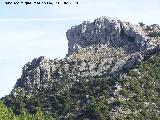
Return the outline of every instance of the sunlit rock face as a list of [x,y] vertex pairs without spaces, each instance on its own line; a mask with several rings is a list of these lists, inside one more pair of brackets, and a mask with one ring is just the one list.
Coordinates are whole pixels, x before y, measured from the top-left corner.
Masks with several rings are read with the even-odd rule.
[[135,25],[128,22],[117,20],[119,19],[104,17],[100,17],[102,18],[95,19],[94,22],[86,22],[86,21],[79,25],[75,26],[68,30],[66,34],[68,41],[68,56],[63,59],[57,60],[59,59],[50,60],[52,59],[47,59],[43,56],[36,58],[24,65],[21,77],[17,81],[15,88],[19,88],[20,87],[31,93],[37,91],[47,88],[55,81],[68,80],[69,84],[72,84],[73,82],[89,76],[104,76],[115,79],[119,79],[124,73],[131,69],[149,56],[149,57],[156,53],[160,51],[159,42],[159,37],[153,37],[154,34],[151,32],[160,31],[160,27],[157,25],[148,26],[144,25],[143,26],[139,25]]
[[133,53],[137,51],[143,51],[147,49],[148,45],[148,36],[147,38],[146,33],[143,29],[143,28],[138,25],[131,24],[131,23],[118,20],[119,19],[104,17],[100,17],[102,18],[95,19],[94,22],[87,22],[85,21],[81,24],[77,26],[75,26],[68,30],[66,34],[68,41],[68,53],[69,55],[73,53],[73,52],[77,52],[78,49],[83,48],[96,44],[106,44],[110,47],[112,47],[116,48],[121,47],[124,49],[125,53]]

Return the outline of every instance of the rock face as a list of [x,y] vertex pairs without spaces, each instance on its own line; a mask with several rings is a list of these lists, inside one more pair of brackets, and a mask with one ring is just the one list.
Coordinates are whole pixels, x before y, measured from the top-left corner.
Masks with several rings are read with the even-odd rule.
[[115,79],[119,79],[124,73],[131,69],[136,65],[140,63],[142,60],[146,59],[146,56],[151,56],[159,51],[159,37],[155,38],[154,36],[150,37],[148,34],[160,30],[157,25],[151,26],[146,26],[134,25],[128,22],[121,21],[119,20],[106,17],[102,17],[97,19],[92,22],[84,22],[80,25],[73,27],[67,31],[66,35],[68,40],[68,57],[60,60],[53,60],[47,59],[43,57],[36,58],[31,62],[27,63],[23,68],[22,75],[20,79],[18,79],[15,88],[22,87],[26,88],[27,91],[34,92],[32,91],[43,89],[43,87],[48,86],[51,82],[60,80],[65,79],[70,79],[71,84],[76,80],[90,76],[105,76],[109,78]]
[[119,20],[106,17],[102,17],[100,18],[99,18],[90,23],[91,22],[83,22],[83,23],[68,30],[66,35],[68,40],[68,53],[69,55],[76,51],[80,48],[84,48],[88,46],[90,46],[94,44],[106,44],[110,47],[115,47],[113,48],[122,47],[126,53],[133,53],[137,51],[142,51],[147,49],[148,45],[148,39],[145,32],[144,31],[139,25],[134,25],[128,22],[124,22]]

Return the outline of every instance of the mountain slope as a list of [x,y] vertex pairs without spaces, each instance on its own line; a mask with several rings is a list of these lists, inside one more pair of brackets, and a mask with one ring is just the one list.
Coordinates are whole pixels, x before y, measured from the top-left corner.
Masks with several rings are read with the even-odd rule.
[[45,112],[46,115],[51,115],[59,119],[75,120],[79,119],[82,120],[86,119],[93,120],[117,120],[122,119],[137,120],[141,119],[148,120],[160,120],[160,110],[160,75],[159,71],[160,67],[160,58],[159,33],[160,29],[158,25],[146,26],[144,24],[136,25],[131,24],[131,23],[105,17],[101,17],[90,23],[89,22],[85,22],[78,26],[73,27],[67,31],[66,35],[67,35],[69,45],[68,48],[68,54],[65,58],[60,60],[56,59],[52,60],[46,58],[42,56],[24,65],[21,78],[18,79],[13,90],[12,89],[11,94],[2,98],[6,106],[11,107],[16,114],[21,114],[25,111],[34,114],[40,109]]
[[[93,119],[137,119],[135,120],[142,119],[159,120],[160,112],[160,72],[159,74],[160,68],[160,54],[154,56],[146,61],[144,61],[126,74],[123,79],[117,80],[116,81],[102,77],[93,77],[83,78],[79,81],[74,82],[68,89],[67,87],[68,83],[67,79],[62,80],[53,82],[50,88],[43,89],[29,96],[25,95],[23,89],[17,88],[16,96],[13,94],[4,98],[5,104],[13,109],[16,113],[20,112],[24,107],[28,112],[35,113],[37,108],[42,106],[43,110],[50,114],[57,113],[53,115],[60,119],[82,119],[87,118],[92,120]],[[30,95],[30,92],[26,94]]]

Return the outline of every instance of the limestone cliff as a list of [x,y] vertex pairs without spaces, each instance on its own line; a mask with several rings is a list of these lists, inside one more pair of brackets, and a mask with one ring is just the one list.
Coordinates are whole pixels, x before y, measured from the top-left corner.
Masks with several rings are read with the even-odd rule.
[[[69,91],[73,92],[74,99],[75,104],[81,106],[82,102],[84,105],[82,108],[93,101],[88,102],[80,99],[80,93],[74,93],[73,89],[79,89],[80,92],[79,84],[83,83],[94,85],[93,78],[97,78],[101,77],[106,80],[97,82],[104,82],[108,86],[105,90],[107,90],[105,98],[105,104],[109,105],[109,115],[111,115],[113,120],[114,120],[114,116],[119,115],[116,111],[120,110],[123,112],[128,112],[128,114],[132,113],[129,109],[125,111],[123,108],[116,108],[114,104],[113,104],[117,99],[121,98],[125,101],[129,100],[121,96],[119,92],[124,86],[118,82],[123,79],[127,79],[126,74],[128,74],[129,70],[134,69],[138,65],[152,57],[154,55],[160,52],[160,29],[159,25],[153,24],[155,25],[148,26],[141,23],[136,25],[131,23],[112,18],[104,17],[95,19],[93,22],[86,22],[86,21],[79,25],[73,27],[68,30],[66,34],[68,41],[68,52],[67,56],[63,59],[53,59],[55,60],[48,59],[43,56],[36,58],[24,65],[22,69],[22,75],[17,81],[14,88],[11,93],[12,96],[22,96],[26,99],[30,99],[34,96],[40,97],[42,92],[43,101],[50,101],[51,98],[53,99],[57,97],[56,103],[59,99],[59,96],[64,97],[64,91]],[[53,108],[57,115],[59,119],[70,119],[66,117],[71,115],[62,116],[63,113],[59,113],[59,109],[61,108],[61,103],[60,106]],[[84,111],[79,107],[72,112],[79,117]],[[90,93],[85,93],[85,99],[89,99]],[[92,92],[99,90],[99,86],[95,86],[95,91],[93,88]],[[100,99],[101,97],[98,92],[98,97],[94,99]],[[45,92],[46,92],[47,97],[43,97]],[[106,83],[108,79],[110,83]],[[132,93],[132,97],[136,94]],[[43,106],[50,104],[49,102]],[[144,90],[142,87],[142,91]],[[77,88],[74,87],[78,86]]]
[[41,89],[40,84],[46,82],[46,87],[48,82],[62,79],[66,78],[74,80],[74,79],[78,79],[89,76],[104,76],[116,79],[120,78],[126,72],[138,64],[145,58],[146,54],[154,54],[159,51],[159,37],[149,36],[149,33],[160,30],[157,25],[147,26],[134,25],[128,22],[121,21],[116,19],[106,17],[102,17],[97,19],[92,22],[85,22],[68,30],[66,34],[68,41],[68,56],[66,58],[59,60],[56,59],[54,60],[47,59],[43,57],[37,58],[30,62],[26,64],[23,68],[22,75],[20,79],[16,82],[15,88],[23,86],[31,91],[36,88]]
[[148,39],[147,35],[143,28],[138,25],[135,25],[128,22],[120,21],[121,20],[106,17],[102,17],[95,20],[93,21],[95,22],[86,22],[84,21],[83,23],[68,30],[66,35],[68,40],[68,54],[72,54],[73,52],[77,51],[78,48],[83,48],[96,44],[106,44],[110,47],[117,48],[121,47],[124,49],[125,53],[133,53],[137,51],[142,51],[146,50],[149,46]]

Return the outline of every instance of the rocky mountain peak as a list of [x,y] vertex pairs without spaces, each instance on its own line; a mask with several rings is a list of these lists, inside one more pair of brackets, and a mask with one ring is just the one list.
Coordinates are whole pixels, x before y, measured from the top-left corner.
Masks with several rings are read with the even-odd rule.
[[131,24],[131,23],[118,20],[118,19],[106,17],[101,17],[96,19],[92,22],[87,22],[85,21],[81,24],[77,26],[73,27],[67,31],[66,35],[68,40],[68,53],[69,55],[78,50],[78,49],[85,48],[85,47],[97,44],[106,44],[110,47],[112,47],[116,48],[121,47],[124,49],[125,53],[132,53],[138,51],[143,51],[147,49],[148,45],[148,38],[143,28],[138,25]]
[[160,47],[158,45],[160,40],[157,37],[149,36],[149,34],[158,29],[158,25],[145,26],[139,25],[135,25],[129,22],[122,21],[115,18],[101,17],[96,19],[92,22],[84,21],[83,23],[68,30],[66,34],[68,41],[68,55],[66,58],[58,60],[58,59],[51,60],[47,59],[43,56],[36,58],[24,65],[21,78],[17,80],[15,88],[20,87],[24,87],[28,91],[32,91],[36,89],[38,90],[42,89],[42,86],[48,86],[49,82],[65,79],[65,78],[69,79],[73,82],[76,79],[84,78],[88,76],[104,76],[112,78],[117,79],[124,73],[132,68],[139,63],[149,55],[155,54],[158,51],[160,51]]
[[[13,109],[17,114],[21,113],[24,109],[31,113],[36,113],[38,107],[42,107],[47,116],[55,113],[57,120],[66,120],[71,119],[75,120],[88,118],[88,120],[99,120],[107,118],[111,120],[124,119],[141,119],[142,115],[143,114],[147,120],[159,120],[159,118],[154,118],[155,115],[160,116],[159,106],[160,106],[159,100],[160,90],[159,74],[160,66],[159,68],[160,55],[156,54],[160,52],[160,26],[155,24],[154,25],[148,26],[142,23],[135,25],[129,22],[122,21],[114,18],[104,17],[99,17],[92,22],[84,21],[83,23],[68,30],[66,34],[68,41],[68,56],[62,59],[53,59],[55,60],[48,59],[43,56],[36,58],[24,65],[21,76],[17,81],[10,95],[4,98],[5,104]],[[148,112],[151,119],[148,119]],[[140,117],[130,117],[139,115]]]

